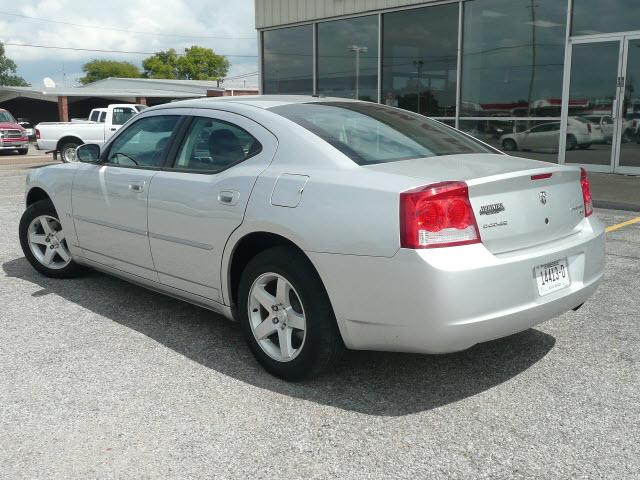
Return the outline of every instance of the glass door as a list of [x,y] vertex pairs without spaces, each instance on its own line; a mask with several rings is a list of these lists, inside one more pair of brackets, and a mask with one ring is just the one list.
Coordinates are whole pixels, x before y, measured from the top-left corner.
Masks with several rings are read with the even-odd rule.
[[623,173],[640,175],[640,35],[599,36],[595,38],[571,39],[568,55],[569,61],[565,68],[565,89],[563,97],[563,112],[560,159],[561,163],[578,164],[591,171]]
[[618,153],[615,168],[615,172],[640,175],[640,35],[636,37],[632,36],[625,37],[622,71],[620,82],[621,97],[620,120],[620,135],[618,141]]
[[563,126],[561,140],[560,162],[580,165],[591,171],[612,172],[615,163],[616,141],[621,123],[618,117],[619,105],[619,74],[623,51],[621,38],[606,38],[595,40],[574,40],[570,45],[570,63],[566,66],[571,69],[565,74],[568,79],[563,98]]

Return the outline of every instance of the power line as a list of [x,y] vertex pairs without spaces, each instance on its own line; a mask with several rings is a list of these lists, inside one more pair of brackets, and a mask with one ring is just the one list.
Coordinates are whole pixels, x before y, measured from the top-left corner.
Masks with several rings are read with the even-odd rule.
[[[24,47],[35,48],[54,49],[63,50],[78,51],[100,53],[114,53],[140,55],[154,55],[159,52],[126,51],[117,50],[95,49],[71,47],[66,47],[45,45],[10,43],[4,43],[5,46]],[[258,55],[235,54],[217,54],[227,57],[258,58]],[[183,53],[175,53],[179,56],[184,55]]]
[[122,28],[93,25],[80,24],[58,20],[54,20],[7,12],[0,11],[0,15],[4,15],[32,20],[36,21],[59,24],[72,26],[82,28],[106,30],[145,35],[169,37],[189,38],[198,39],[217,39],[240,40],[255,40],[255,37],[234,37],[211,35],[187,35],[181,34],[159,33],[133,30]]

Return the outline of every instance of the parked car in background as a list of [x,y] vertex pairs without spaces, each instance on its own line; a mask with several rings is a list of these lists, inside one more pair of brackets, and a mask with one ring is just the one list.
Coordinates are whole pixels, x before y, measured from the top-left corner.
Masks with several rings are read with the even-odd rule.
[[[506,134],[500,138],[500,144],[505,151],[527,150],[540,151],[558,151],[561,126],[561,122],[550,122],[541,124],[527,130]],[[566,149],[573,150],[576,148],[585,149],[589,148],[593,142],[588,122],[579,120],[570,116],[567,126]]]
[[315,375],[332,365],[345,347],[353,349],[438,353],[452,352],[521,331],[580,306],[594,293],[604,274],[604,225],[595,217],[586,172],[578,168],[508,156],[450,127],[417,114],[374,103],[307,96],[256,96],[190,100],[154,107],[141,113],[104,145],[86,144],[77,149],[78,162],[32,170],[27,177],[26,210],[20,222],[19,236],[26,259],[43,275],[69,279],[87,265],[238,319],[254,356],[270,372],[289,381]]
[[640,112],[629,112],[626,117],[624,121],[624,128],[622,136],[622,142],[627,143],[635,141],[635,142],[640,144]]
[[17,151],[19,155],[24,155],[28,153],[29,141],[27,132],[6,109],[0,109],[0,151],[4,152],[9,151]]
[[610,115],[587,115],[579,117],[575,117],[576,119],[581,118],[588,122],[592,129],[591,134],[593,143],[605,143],[609,144],[612,143],[614,128],[614,121]]
[[35,128],[28,120],[24,119],[18,119],[18,121],[19,125],[23,127],[25,130],[27,134],[29,141],[35,140]]
[[85,143],[92,143],[100,145],[107,141],[125,122],[147,107],[137,104],[113,104],[104,109],[93,109],[89,117],[98,118],[98,121],[50,122],[39,123],[36,127],[37,149],[59,152],[63,161],[68,162],[75,161],[75,148]]

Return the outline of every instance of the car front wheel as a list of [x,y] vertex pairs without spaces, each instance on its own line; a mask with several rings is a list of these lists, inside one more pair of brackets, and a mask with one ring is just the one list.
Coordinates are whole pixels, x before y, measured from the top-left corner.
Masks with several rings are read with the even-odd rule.
[[68,245],[67,240],[57,213],[50,200],[41,200],[29,206],[22,216],[19,226],[19,236],[21,246],[26,258],[35,269],[46,276],[56,278],[73,278],[82,272],[82,268],[72,260]]
[[344,348],[328,296],[320,279],[308,260],[301,254],[290,248],[276,247],[260,253],[249,262],[242,275],[238,291],[238,313],[246,340],[255,357],[267,371],[280,378],[293,381],[316,376],[331,367],[339,357]]

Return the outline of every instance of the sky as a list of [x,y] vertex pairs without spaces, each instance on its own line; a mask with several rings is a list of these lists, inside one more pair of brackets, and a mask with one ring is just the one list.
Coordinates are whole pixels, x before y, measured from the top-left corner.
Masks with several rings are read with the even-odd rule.
[[[25,0],[13,1],[3,0],[0,4],[0,39],[5,45],[7,56],[15,61],[18,67],[18,73],[35,87],[42,87],[44,77],[50,77],[60,86],[75,86],[82,75],[82,65],[93,58],[129,61],[139,66],[147,54],[121,53],[107,53],[15,46],[9,44],[25,44],[103,50],[151,53],[172,48],[179,52],[194,44],[211,48],[217,53],[227,55],[231,63],[228,77],[257,72],[257,43],[253,0],[110,0],[106,1],[84,0]],[[225,86],[255,86],[258,80],[256,75],[245,78],[226,81]]]

